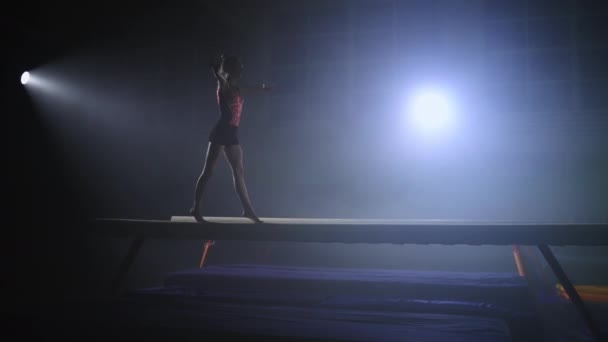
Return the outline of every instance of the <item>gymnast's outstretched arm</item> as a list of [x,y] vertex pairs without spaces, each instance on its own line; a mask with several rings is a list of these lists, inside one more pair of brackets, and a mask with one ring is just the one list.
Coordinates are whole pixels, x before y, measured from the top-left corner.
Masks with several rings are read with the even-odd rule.
[[240,91],[244,94],[252,94],[267,93],[272,91],[274,87],[270,86],[264,83],[260,85],[246,86],[241,86],[239,87]]

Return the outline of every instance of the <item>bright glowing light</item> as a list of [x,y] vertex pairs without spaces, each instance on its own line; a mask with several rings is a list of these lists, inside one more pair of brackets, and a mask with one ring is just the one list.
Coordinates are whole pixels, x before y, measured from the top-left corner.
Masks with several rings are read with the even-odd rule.
[[30,79],[30,75],[27,71],[23,73],[21,77],[21,83],[24,85],[28,83]]
[[408,114],[412,128],[421,133],[426,134],[434,134],[443,133],[452,126],[454,118],[453,109],[447,96],[438,90],[426,89],[414,93],[410,100]]

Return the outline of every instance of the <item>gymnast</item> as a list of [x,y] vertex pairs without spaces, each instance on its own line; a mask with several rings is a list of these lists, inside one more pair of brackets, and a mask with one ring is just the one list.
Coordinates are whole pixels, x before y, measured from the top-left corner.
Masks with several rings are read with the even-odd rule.
[[238,130],[244,102],[243,93],[262,92],[268,91],[272,88],[265,85],[250,87],[240,87],[238,83],[243,71],[243,66],[239,58],[235,56],[229,56],[225,57],[222,55],[218,62],[212,65],[212,70],[217,82],[216,96],[220,114],[216,123],[210,131],[206,156],[202,172],[196,183],[193,205],[189,213],[199,222],[206,222],[201,214],[201,202],[205,188],[213,172],[215,166],[222,153],[231,166],[235,190],[241,202],[243,210],[242,215],[257,223],[262,223],[255,211],[249,197],[244,177],[243,152],[238,137]]

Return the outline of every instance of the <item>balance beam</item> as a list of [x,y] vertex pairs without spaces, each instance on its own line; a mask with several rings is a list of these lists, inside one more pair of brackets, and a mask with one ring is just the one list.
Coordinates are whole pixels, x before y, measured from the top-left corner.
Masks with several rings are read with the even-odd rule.
[[194,239],[201,240],[233,240],[290,242],[345,243],[368,243],[470,245],[536,245],[564,287],[567,294],[586,321],[590,331],[595,337],[599,337],[599,329],[589,314],[588,310],[549,247],[553,245],[564,246],[608,246],[608,223],[553,223],[527,222],[494,222],[459,220],[411,220],[292,218],[261,218],[265,223],[257,224],[243,217],[205,217],[206,223],[198,223],[192,216],[174,216],[169,220],[96,219],[86,232],[106,237],[133,238],[131,246],[112,284],[112,292],[119,293],[124,279],[140,248],[146,238]]
[[365,243],[416,244],[513,245],[592,246],[608,246],[608,223],[550,223],[528,222],[495,222],[460,220],[411,220],[357,219],[285,218],[262,218],[264,223],[256,224],[246,218],[238,217],[206,217],[207,223],[197,223],[191,216],[174,216],[169,220],[95,219],[87,231],[91,233],[107,237],[159,238],[181,239],[224,240],[341,243]]

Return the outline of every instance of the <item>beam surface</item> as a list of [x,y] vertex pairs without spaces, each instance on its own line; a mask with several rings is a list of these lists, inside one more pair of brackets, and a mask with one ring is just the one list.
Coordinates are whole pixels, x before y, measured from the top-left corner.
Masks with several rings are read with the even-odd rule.
[[219,240],[271,241],[298,242],[347,243],[435,244],[494,245],[537,245],[541,244],[563,246],[567,245],[600,246],[608,246],[608,223],[552,223],[530,222],[499,222],[452,220],[406,220],[360,219],[296,218],[261,218],[265,223],[255,224],[246,218],[238,217],[205,217],[206,223],[197,223],[191,216],[174,216],[169,220],[109,219],[95,219],[86,232],[108,237],[126,237]]

